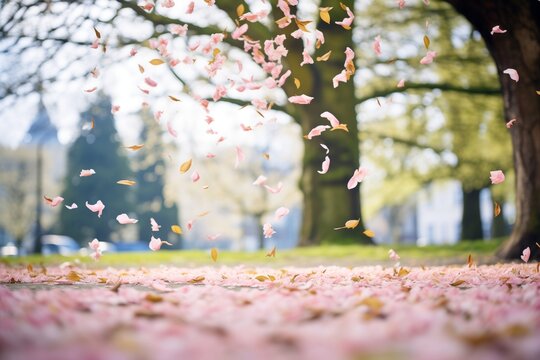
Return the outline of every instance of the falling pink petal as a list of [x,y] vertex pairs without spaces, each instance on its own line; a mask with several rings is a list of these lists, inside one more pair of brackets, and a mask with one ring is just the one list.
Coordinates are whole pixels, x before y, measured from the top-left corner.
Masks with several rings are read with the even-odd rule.
[[96,89],[97,91],[97,87],[93,87],[91,88],[83,90],[88,93],[91,93],[95,91]]
[[358,184],[359,183],[363,181],[363,180],[367,174],[367,170],[363,167],[359,167],[359,168],[355,170],[353,175],[348,182],[347,187],[349,190],[355,188]]
[[288,208],[284,207],[279,207],[275,212],[275,219],[278,220],[279,220],[289,214],[290,210]]
[[90,47],[93,49],[97,49],[99,46],[99,39],[95,39],[92,43]]
[[61,203],[64,199],[63,197],[57,196],[52,199],[53,200],[48,201],[48,203],[51,207],[55,207]]
[[273,229],[271,224],[269,223],[265,223],[263,226],[263,233],[265,238],[270,238],[276,233]]
[[306,137],[307,137],[307,139],[311,140],[313,137],[320,136],[322,132],[323,132],[330,128],[330,126],[326,125],[320,125],[318,126],[317,126],[311,130],[310,131]]
[[506,30],[501,29],[499,25],[497,25],[493,27],[491,31],[491,35],[493,35],[497,33],[500,34],[505,33],[508,31]]
[[405,0],[397,0],[397,3],[400,9],[403,9],[406,5]]
[[235,164],[235,168],[239,168],[238,167],[242,161],[243,161],[245,157],[244,153],[241,148],[237,146],[236,149],[236,155]]
[[150,218],[151,230],[152,232],[156,232],[160,230],[161,227],[162,226],[158,224],[154,218]]
[[326,174],[328,172],[330,164],[330,158],[327,156],[325,156],[325,159],[322,164],[322,170],[318,171],[316,171],[320,174]]
[[267,181],[267,177],[266,177],[262,175],[260,175],[253,183],[253,185],[258,185],[256,186],[263,185]]
[[191,178],[192,182],[196,182],[200,179],[200,175],[196,170],[191,174]]
[[71,205],[65,205],[66,208],[70,210],[77,209],[78,207],[76,203],[72,203]]
[[313,58],[310,55],[307,50],[305,50],[302,52],[303,60],[300,65],[301,66],[305,65],[306,64],[313,64],[314,62]]
[[296,96],[292,96],[288,98],[289,102],[296,104],[310,104],[313,99],[314,98],[309,96],[302,94],[304,95]]
[[152,79],[148,77],[147,76],[144,80],[146,84],[152,87],[156,87],[157,86],[157,82]]
[[130,56],[132,57],[136,55],[138,51],[136,48],[132,48],[130,51]]
[[341,82],[346,83],[347,81],[347,74],[346,70],[342,70],[338,75],[334,76],[332,81],[333,83],[333,87],[336,88],[338,87],[340,81]]
[[111,109],[111,113],[113,114],[116,113],[120,110],[120,106],[118,105],[113,105]]
[[269,192],[274,194],[278,193],[282,190],[283,186],[282,182],[279,182],[275,188],[271,187],[268,185],[264,185],[264,186]]
[[398,82],[397,87],[398,88],[403,88],[405,85],[405,81],[406,80],[402,79]]
[[195,221],[193,218],[192,220],[190,220],[188,221],[186,226],[188,231],[190,231],[193,227],[193,225]]
[[392,249],[391,248],[388,252],[389,256],[390,259],[394,261],[398,261],[400,258],[400,256]]
[[340,125],[340,123],[338,119],[331,113],[327,111],[324,111],[320,116],[327,119],[330,123],[332,127],[333,128],[334,128]]
[[134,224],[138,222],[138,220],[136,219],[129,218],[129,216],[127,214],[123,213],[116,217],[116,220],[121,224]]
[[428,51],[426,55],[420,60],[420,64],[426,65],[432,63],[437,54],[435,51]]
[[355,17],[352,11],[347,7],[346,6],[346,10],[348,17],[343,19],[342,21],[336,21],[335,23],[338,25],[340,25],[345,28],[350,28],[353,22]]
[[519,76],[518,72],[515,69],[509,68],[505,70],[504,69],[503,73],[508,74],[513,81],[517,82],[519,81]]
[[222,234],[212,234],[214,235],[208,235],[207,238],[209,241],[214,241],[218,239],[221,235]]
[[232,33],[231,35],[232,39],[238,40],[239,39],[247,32],[248,28],[248,24],[243,24],[235,29]]
[[165,0],[161,3],[163,7],[167,8],[171,8],[175,6],[175,4],[174,0]]
[[91,249],[95,251],[99,249],[100,243],[98,240],[99,239],[94,238],[93,241],[88,243],[90,248]]
[[328,147],[329,146],[327,146],[324,144],[320,144],[320,146],[324,149],[325,149],[327,155],[328,155],[330,151]]
[[195,4],[195,3],[196,2],[192,1],[188,4],[188,6],[186,10],[186,14],[192,14],[194,10]]
[[80,177],[88,177],[94,175],[96,173],[94,169],[82,169],[80,173]]
[[102,254],[101,250],[97,249],[99,250],[97,250],[90,254],[90,258],[91,257],[96,261],[97,261],[101,258]]
[[509,120],[506,124],[506,126],[509,130],[512,127],[517,120],[516,118]]
[[206,157],[210,159],[213,158],[217,157],[216,156],[215,154],[211,153],[207,153]]
[[93,212],[97,212],[98,213],[98,217],[101,217],[103,209],[105,208],[105,206],[101,200],[99,200],[94,204],[90,204],[87,202],[85,203],[87,208],[91,211]]
[[172,120],[169,120],[167,123],[167,129],[169,133],[171,136],[176,138],[177,137],[177,133],[175,129],[174,129],[172,124]]
[[499,184],[505,181],[505,176],[502,170],[496,170],[494,171],[490,171],[490,179],[493,185],[494,184]]
[[149,248],[153,251],[157,251],[161,249],[162,244],[172,245],[172,244],[166,241],[163,241],[159,238],[155,238],[152,236],[150,241],[149,244]]
[[382,54],[381,49],[381,39],[379,34],[375,39],[373,45],[372,45],[375,52],[379,57]]
[[524,249],[522,253],[521,258],[525,263],[527,263],[530,257],[531,251],[529,247],[528,247]]
[[100,74],[100,73],[99,69],[96,67],[90,71],[90,74],[93,76],[91,77],[98,78]]

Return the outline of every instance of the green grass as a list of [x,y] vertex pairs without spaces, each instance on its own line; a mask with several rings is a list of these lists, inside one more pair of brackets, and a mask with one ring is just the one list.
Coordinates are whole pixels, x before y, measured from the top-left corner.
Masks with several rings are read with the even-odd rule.
[[448,245],[420,247],[408,245],[382,245],[378,246],[360,245],[324,245],[306,248],[299,248],[288,250],[277,250],[275,259],[266,257],[266,251],[244,252],[220,251],[216,264],[210,259],[209,251],[199,250],[145,252],[137,253],[117,253],[105,254],[98,263],[88,257],[78,256],[66,257],[57,255],[49,256],[42,256],[34,255],[17,258],[1,258],[0,262],[7,264],[32,264],[57,265],[67,261],[75,261],[97,267],[116,266],[148,266],[171,265],[179,266],[230,265],[243,264],[247,265],[284,266],[346,265],[347,266],[375,264],[387,265],[391,263],[388,258],[388,249],[393,248],[401,257],[401,263],[405,265],[416,265],[459,264],[466,263],[468,255],[472,255],[474,260],[480,263],[493,262],[495,251],[504,239],[499,239],[488,241],[464,241],[454,245]]

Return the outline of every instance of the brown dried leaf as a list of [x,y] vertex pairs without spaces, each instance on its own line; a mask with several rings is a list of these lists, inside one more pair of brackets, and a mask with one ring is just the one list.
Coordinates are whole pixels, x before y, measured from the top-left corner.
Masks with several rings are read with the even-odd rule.
[[160,65],[165,63],[166,62],[161,59],[156,58],[149,61],[149,63],[153,65]]
[[362,233],[366,236],[370,238],[373,238],[375,235],[375,233],[371,230],[368,229],[366,230]]
[[425,48],[428,49],[430,45],[430,40],[428,36],[426,35],[424,35],[423,40]]
[[75,282],[80,282],[78,281],[82,280],[82,275],[72,270],[72,271],[69,272],[65,277],[67,280]]
[[266,257],[275,257],[276,251],[276,246],[273,246],[273,247],[270,252],[269,251],[266,255]]
[[323,8],[319,8],[319,14],[322,21],[328,24],[330,24],[331,20],[329,12],[330,11],[334,8],[330,7],[325,7]]
[[263,282],[269,279],[267,276],[263,275],[259,275],[254,278],[261,282]]
[[186,173],[191,167],[192,163],[192,159],[190,159],[181,164],[180,168],[180,172],[182,173]]
[[499,216],[501,212],[501,208],[500,206],[496,201],[494,204],[494,215],[495,217]]
[[299,20],[296,18],[295,17],[295,22],[298,28],[304,32],[309,32],[309,31],[306,27],[306,25],[310,24],[313,21],[307,21]]
[[409,274],[410,272],[410,270],[406,269],[402,267],[401,267],[398,272],[397,275],[399,277],[403,277]]
[[179,235],[183,233],[182,228],[178,225],[173,225],[172,224],[171,229],[174,233],[179,234]]
[[144,144],[137,144],[139,145],[134,145],[126,147],[128,149],[135,151],[139,150],[144,147]]
[[188,281],[190,283],[194,283],[192,284],[199,283],[205,280],[205,277],[203,276],[198,276]]
[[101,39],[101,35],[99,31],[94,27],[93,27],[95,34],[98,39]]
[[457,287],[465,283],[466,283],[466,281],[461,279],[457,279],[459,280],[455,280],[454,282],[450,283],[451,286],[456,287]]
[[212,248],[210,252],[211,257],[214,262],[216,262],[218,257],[218,250],[216,248]]
[[149,293],[145,296],[145,300],[154,303],[158,303],[163,301],[163,297],[159,295],[151,293]]
[[474,264],[473,257],[472,259],[472,254],[469,254],[468,256],[467,263],[469,268],[471,268]]
[[145,72],[145,70],[143,66],[139,64],[138,63],[138,67],[139,71],[141,74]]
[[341,10],[347,11],[348,7],[341,2],[340,3],[340,7],[343,9]]
[[117,181],[117,184],[129,186],[132,186],[136,184],[136,182],[137,181],[129,180],[123,179],[125,180],[121,180]]
[[182,101],[181,100],[174,96],[170,95],[168,97],[173,101],[178,102]]
[[320,57],[316,57],[316,61],[321,62],[328,61],[332,52],[331,50],[321,56]]
[[237,6],[236,11],[238,17],[240,17],[244,14],[245,10],[245,8],[243,4],[241,4]]

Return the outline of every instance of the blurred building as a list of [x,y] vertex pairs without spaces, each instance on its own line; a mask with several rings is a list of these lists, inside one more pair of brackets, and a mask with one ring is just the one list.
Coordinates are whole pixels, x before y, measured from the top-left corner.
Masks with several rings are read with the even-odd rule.
[[[395,243],[414,244],[421,246],[444,244],[456,244],[460,239],[461,231],[462,203],[462,190],[460,182],[455,180],[441,181],[431,183],[412,195],[402,204],[386,206],[368,221],[369,227],[375,232],[377,242],[389,244]],[[483,189],[480,194],[480,206],[483,232],[484,238],[490,238],[493,219],[493,204],[489,189]],[[514,215],[514,205],[506,202],[504,214],[507,223],[511,223]]]

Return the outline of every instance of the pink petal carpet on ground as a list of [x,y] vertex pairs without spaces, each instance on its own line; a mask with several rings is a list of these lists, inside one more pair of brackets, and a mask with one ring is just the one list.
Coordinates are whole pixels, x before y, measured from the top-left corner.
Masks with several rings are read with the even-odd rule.
[[164,266],[152,268],[98,269],[70,266],[44,268],[0,266],[0,354],[2,359],[344,359],[358,358],[427,359],[540,359],[540,275],[536,264],[503,264],[505,265],[414,268],[383,267],[379,266],[350,268],[336,266],[303,268],[287,267],[280,269],[247,266],[182,268]]

